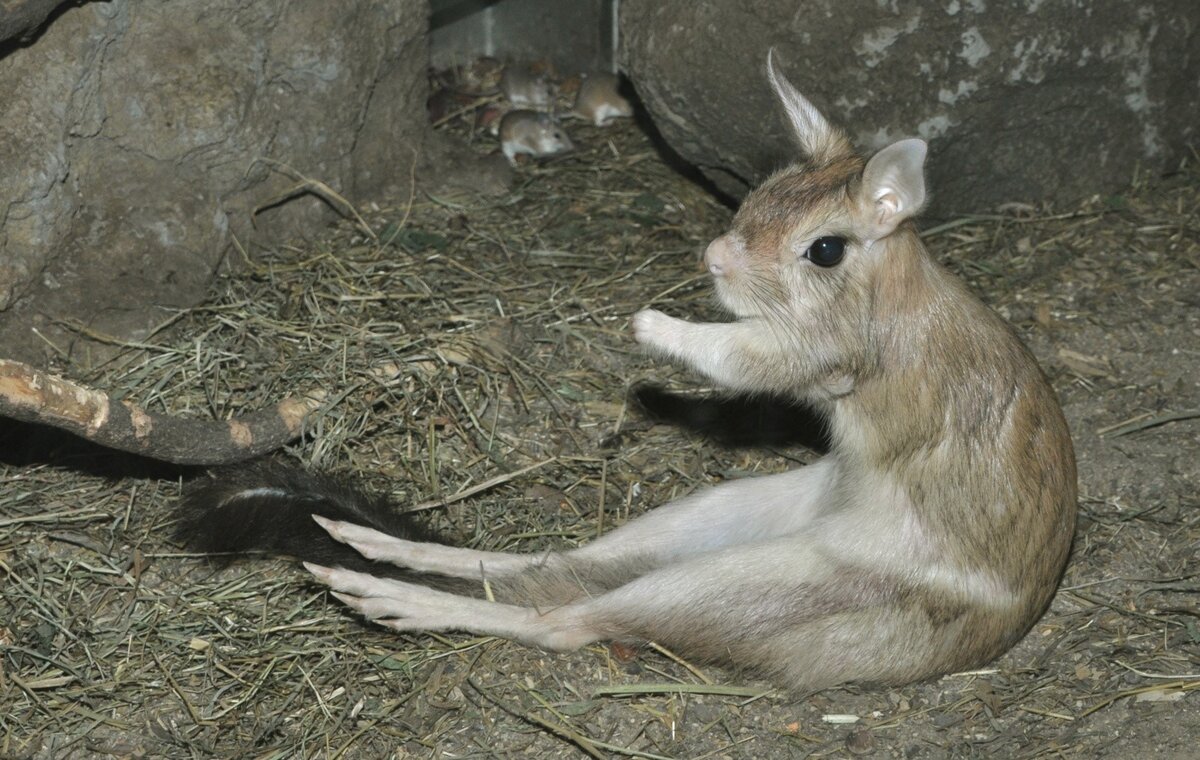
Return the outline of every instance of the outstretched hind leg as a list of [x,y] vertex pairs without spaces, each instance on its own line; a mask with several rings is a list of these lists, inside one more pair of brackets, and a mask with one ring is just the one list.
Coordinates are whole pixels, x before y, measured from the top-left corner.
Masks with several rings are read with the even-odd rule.
[[428,542],[419,542],[395,537],[367,527],[313,515],[313,519],[319,524],[336,540],[352,547],[366,558],[395,564],[420,572],[435,573],[452,577],[474,579],[508,575],[519,572],[536,564],[543,555],[536,555],[482,551]]
[[369,619],[399,632],[440,631],[466,631],[501,637],[548,649],[563,651],[578,648],[596,639],[585,630],[572,630],[570,623],[556,625],[533,608],[497,603],[440,591],[418,584],[378,577],[359,572],[304,563],[313,576],[332,588],[334,596]]
[[419,571],[461,578],[504,577],[548,563],[579,561],[597,566],[619,567],[631,563],[657,565],[734,545],[767,540],[793,533],[809,523],[820,507],[835,474],[833,460],[823,460],[806,467],[775,475],[732,481],[706,489],[653,510],[578,549],[556,554],[524,554],[482,551],[400,539],[369,528],[314,516],[333,538],[352,547],[369,559],[388,562]]
[[334,590],[337,598],[379,624],[404,632],[457,630],[502,637],[550,650],[572,650],[598,640],[623,639],[658,641],[688,658],[725,663],[752,670],[798,688],[818,688],[850,680],[896,682],[912,680],[985,660],[992,652],[990,640],[973,635],[963,619],[936,626],[921,606],[919,589],[895,587],[888,577],[837,562],[796,537],[727,549],[654,570],[608,592],[547,609],[459,596],[422,586],[345,570],[308,566],[315,576]]
[[399,631],[434,631],[457,630],[504,637],[552,650],[574,649],[594,641],[616,638],[657,640],[682,649],[683,654],[761,668],[764,644],[793,634],[839,612],[827,589],[836,576],[834,563],[796,537],[759,544],[728,549],[655,570],[617,588],[597,596],[546,609],[498,603],[447,593],[423,586],[345,570],[307,566],[317,579],[329,585],[341,600],[370,619]]

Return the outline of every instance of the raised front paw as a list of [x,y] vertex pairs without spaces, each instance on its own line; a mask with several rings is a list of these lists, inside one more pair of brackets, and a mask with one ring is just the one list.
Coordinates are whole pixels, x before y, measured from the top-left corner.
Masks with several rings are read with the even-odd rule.
[[680,321],[654,309],[644,309],[634,315],[632,321],[632,327],[635,339],[639,343],[648,347],[669,352],[673,350],[678,343],[679,325]]

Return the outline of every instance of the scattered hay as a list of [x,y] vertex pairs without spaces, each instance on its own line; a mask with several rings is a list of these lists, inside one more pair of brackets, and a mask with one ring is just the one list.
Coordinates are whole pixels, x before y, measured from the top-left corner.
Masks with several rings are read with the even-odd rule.
[[[1019,327],[1059,387],[1079,446],[1084,518],[1064,590],[1029,638],[988,670],[892,690],[832,689],[801,700],[655,650],[593,647],[574,655],[549,655],[481,636],[395,636],[352,618],[290,562],[263,558],[221,565],[183,554],[167,540],[179,479],[195,471],[153,467],[49,437],[31,448],[28,427],[5,426],[0,531],[0,757],[306,757],[509,756],[756,757],[892,750],[914,756],[1121,752],[1113,732],[1166,751],[1191,747],[1200,681],[1198,438],[1193,410],[1199,409],[1200,179],[1183,174],[1069,211],[1032,209],[930,225],[927,236],[936,252]],[[162,330],[81,379],[157,412],[223,419],[315,386],[329,395],[304,439],[284,453],[315,466],[354,471],[406,503],[426,505],[438,527],[481,549],[534,551],[584,542],[633,514],[722,478],[785,469],[813,456],[805,449],[727,450],[647,420],[627,406],[629,385],[645,377],[692,389],[695,379],[644,359],[626,334],[629,315],[653,303],[681,316],[713,314],[698,252],[729,221],[729,211],[666,167],[641,132],[626,125],[605,131],[573,125],[581,153],[519,170],[518,186],[504,199],[420,195],[411,207],[368,209],[321,240],[242,256],[218,282],[207,304],[174,317]]]

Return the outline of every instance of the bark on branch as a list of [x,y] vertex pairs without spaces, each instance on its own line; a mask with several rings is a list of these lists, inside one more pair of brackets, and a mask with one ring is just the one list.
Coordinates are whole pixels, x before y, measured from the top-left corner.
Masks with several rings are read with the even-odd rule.
[[0,359],[0,415],[62,429],[104,446],[178,464],[214,465],[229,464],[258,456],[279,448],[299,435],[306,418],[319,407],[324,395],[316,392],[301,397],[291,396],[266,409],[225,421],[186,419],[150,413],[130,401],[114,401],[105,393],[49,374],[23,363]]

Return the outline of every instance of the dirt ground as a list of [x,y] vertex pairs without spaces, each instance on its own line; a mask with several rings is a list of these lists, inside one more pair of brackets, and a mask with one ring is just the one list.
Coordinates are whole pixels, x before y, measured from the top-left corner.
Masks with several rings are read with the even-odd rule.
[[[926,221],[924,234],[933,251],[1018,328],[1054,381],[1072,428],[1079,458],[1081,516],[1070,566],[1053,606],[1020,645],[984,670],[894,689],[847,687],[796,695],[658,650],[595,646],[571,655],[551,655],[492,638],[463,635],[396,636],[353,617],[286,558],[247,558],[223,564],[188,554],[170,539],[180,483],[203,473],[106,452],[49,432],[0,420],[0,758],[577,757],[701,758],[1058,756],[1119,758],[1200,757],[1200,174],[1193,168],[1165,178],[1136,178],[1128,193],[1067,208],[1013,208],[996,216]],[[209,300],[93,372],[61,371],[162,412],[219,418],[264,406],[288,393],[322,390],[326,402],[305,436],[280,455],[356,474],[405,503],[447,502],[428,511],[438,528],[475,547],[527,551],[578,544],[659,503],[726,478],[792,468],[817,456],[800,445],[729,446],[647,417],[628,401],[635,382],[653,381],[692,396],[706,393],[697,378],[646,359],[628,337],[628,316],[646,305],[697,318],[715,314],[697,254],[727,223],[731,211],[667,166],[642,132],[627,124],[605,131],[577,127],[578,154],[521,168],[512,193],[494,198],[423,194],[394,206],[360,209],[368,228],[349,222],[321,238],[253,252],[216,283]]]

